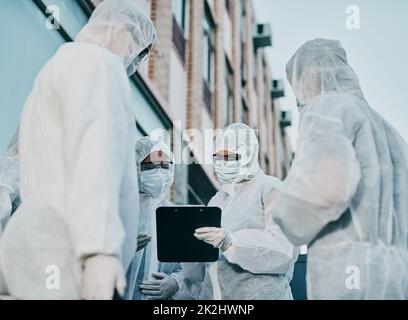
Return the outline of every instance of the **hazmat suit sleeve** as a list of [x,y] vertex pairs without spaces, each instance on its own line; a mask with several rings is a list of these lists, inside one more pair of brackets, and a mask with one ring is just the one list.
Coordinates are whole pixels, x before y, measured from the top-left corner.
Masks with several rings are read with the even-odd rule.
[[[293,166],[270,208],[273,212],[275,222],[279,225],[289,240],[298,245],[309,244],[326,225],[339,219],[349,206],[350,202],[356,191],[361,177],[360,167],[352,144],[354,133],[359,128],[350,122],[347,127],[356,129],[346,131],[341,115],[347,115],[351,112],[342,112],[336,105],[336,101],[323,99],[314,101],[302,115],[299,128],[299,142]],[[314,105],[322,105],[323,109]]]
[[0,237],[12,213],[13,207],[13,203],[19,195],[19,173],[18,160],[11,157],[7,156],[0,155]]
[[278,226],[269,226],[268,230],[248,229],[240,230],[231,234],[232,244],[229,249],[224,252],[224,255],[230,263],[236,264],[248,271],[255,274],[286,274],[296,259],[297,252],[292,244],[284,236]]
[[175,295],[173,295],[172,300],[198,300],[200,295],[202,283],[204,279],[205,273],[205,267],[204,263],[181,263],[181,270],[171,275],[176,281],[179,288]]
[[[228,250],[224,251],[224,255],[230,263],[233,263],[250,272],[256,274],[285,274],[290,268],[296,260],[298,251],[294,247],[283,234],[279,227],[273,222],[269,212],[265,212],[265,230],[255,229],[245,229],[239,230],[230,234],[232,244]],[[265,199],[275,193],[277,188],[279,188],[280,182],[278,181],[268,185],[263,192],[262,198]]]
[[172,273],[171,276],[176,280],[178,287],[178,289],[176,293],[172,296],[172,300],[198,300],[199,298],[200,291],[201,287],[201,282],[195,281],[183,275],[182,270],[178,272]]
[[61,98],[62,108],[61,113],[63,129],[62,139],[65,175],[64,213],[76,256],[82,258],[96,254],[114,255],[121,259],[121,248],[124,238],[124,229],[119,215],[121,183],[126,161],[129,129],[125,105],[125,94],[128,83],[123,67],[110,53],[109,56],[97,56],[81,57],[62,74],[60,83],[63,87],[58,89],[64,93]]

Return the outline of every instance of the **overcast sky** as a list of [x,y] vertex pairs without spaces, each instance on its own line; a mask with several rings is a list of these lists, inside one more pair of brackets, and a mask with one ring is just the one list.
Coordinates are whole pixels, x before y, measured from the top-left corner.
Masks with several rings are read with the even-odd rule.
[[[402,0],[329,0],[253,0],[258,21],[271,23],[273,35],[273,47],[267,50],[274,76],[278,78],[285,78],[285,64],[291,56],[302,44],[308,40],[321,37],[340,40],[345,48],[351,65],[357,73],[365,95],[370,105],[392,123],[408,142],[408,45],[408,0]],[[356,5],[360,11],[360,30],[350,30],[346,28],[346,8],[351,5]],[[295,99],[288,83],[286,83],[287,98],[283,101],[283,106],[293,110],[296,125],[298,116],[295,105]],[[296,141],[296,131],[294,127],[291,131],[292,140]]]

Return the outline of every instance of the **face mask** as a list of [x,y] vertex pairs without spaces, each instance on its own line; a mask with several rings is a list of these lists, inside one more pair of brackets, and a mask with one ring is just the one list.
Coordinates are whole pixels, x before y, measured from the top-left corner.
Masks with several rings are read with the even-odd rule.
[[236,181],[239,175],[241,167],[240,166],[240,162],[238,161],[227,161],[217,160],[214,165],[215,171],[218,177],[222,183],[229,183],[238,182],[240,181]]
[[163,169],[159,168],[161,169],[142,171],[140,174],[140,192],[144,194],[148,194],[154,198],[157,198],[161,196],[165,196],[166,190],[169,185],[171,181],[171,174],[170,170]]

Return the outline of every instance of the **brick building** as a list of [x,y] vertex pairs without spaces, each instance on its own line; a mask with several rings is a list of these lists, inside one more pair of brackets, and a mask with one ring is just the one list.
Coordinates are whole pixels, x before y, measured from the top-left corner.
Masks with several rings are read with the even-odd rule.
[[[151,17],[156,26],[159,39],[148,62],[131,78],[134,102],[133,106],[137,131],[141,137],[159,129],[170,132],[172,138],[170,142],[174,148],[187,148],[192,159],[203,159],[203,151],[190,134],[182,135],[183,139],[178,139],[185,130],[197,129],[203,133],[206,129],[222,128],[233,122],[244,122],[258,131],[260,146],[259,163],[266,173],[284,178],[289,168],[292,152],[285,129],[290,123],[290,115],[282,110],[278,99],[284,95],[281,81],[274,79],[264,49],[272,45],[271,28],[269,24],[261,24],[256,21],[251,0],[132,0],[147,14]],[[45,63],[65,41],[72,41],[100,0],[79,0],[75,1],[53,0],[35,0],[31,1],[4,1],[0,3],[0,18],[13,32],[0,34],[5,47],[0,53],[3,71],[0,75],[1,106],[0,113],[1,126],[0,149],[4,150],[16,127],[24,101],[32,87],[35,76]],[[211,166],[198,161],[192,164],[180,164],[176,166],[176,181],[172,194],[172,200],[179,203],[206,204],[219,186]],[[48,28],[46,22],[55,23],[49,16],[51,10],[58,18],[58,28]],[[14,41],[20,37],[26,41]]]
[[[291,124],[289,114],[281,111],[278,99],[284,95],[282,81],[273,79],[270,66],[263,49],[272,45],[270,24],[257,24],[251,0],[136,0],[140,5],[150,7],[150,14],[159,34],[159,41],[150,60],[148,68],[148,76],[167,103],[176,121],[180,121],[181,130],[194,128],[201,130],[222,128],[233,122],[244,122],[258,131],[260,146],[259,160],[262,168],[269,174],[284,178],[289,167],[292,153],[288,138],[285,132],[285,127]],[[197,170],[202,169],[206,174],[211,182],[215,180],[211,169],[202,164],[202,168],[186,169],[190,175],[177,175],[176,186],[193,184],[192,178]],[[194,154],[201,153],[200,146],[196,146],[193,141],[187,141]],[[185,202],[185,196],[177,192],[176,201]],[[190,193],[186,198],[191,202],[193,197]],[[179,168],[180,173],[185,172],[186,168]]]

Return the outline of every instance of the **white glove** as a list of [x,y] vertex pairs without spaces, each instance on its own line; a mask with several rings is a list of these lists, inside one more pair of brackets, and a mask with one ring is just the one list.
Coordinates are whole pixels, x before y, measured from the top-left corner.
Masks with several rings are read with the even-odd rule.
[[200,228],[195,230],[195,232],[194,236],[199,240],[201,240],[211,245],[216,248],[218,248],[224,251],[228,249],[231,245],[231,238],[229,234],[226,230],[222,228],[208,227],[203,227],[205,228]]
[[114,293],[115,288],[120,296],[124,295],[126,284],[125,276],[121,262],[117,257],[108,255],[95,255],[85,259],[84,270],[84,285],[83,298],[87,300],[112,300]]
[[140,286],[141,292],[145,295],[147,300],[163,300],[171,298],[179,289],[178,285],[176,281],[173,277],[168,275],[164,273],[153,273],[152,276],[156,280],[144,281]]
[[139,234],[138,233],[137,240],[137,251],[139,251],[143,249],[148,245],[152,238],[152,237],[147,234],[143,233]]

